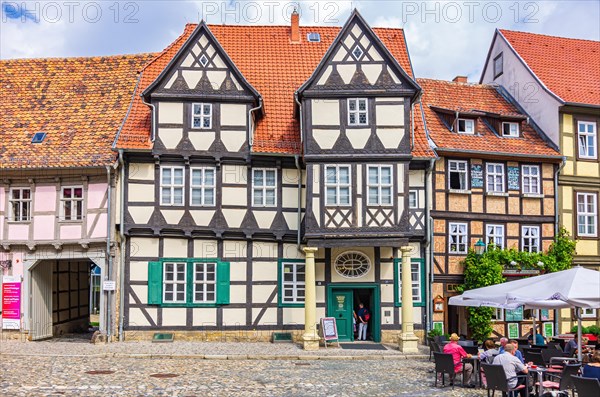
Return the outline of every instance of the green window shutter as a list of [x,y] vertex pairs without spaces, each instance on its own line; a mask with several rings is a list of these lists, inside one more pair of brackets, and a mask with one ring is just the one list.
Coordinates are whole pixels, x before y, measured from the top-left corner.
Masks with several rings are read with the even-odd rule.
[[148,262],[148,304],[153,305],[158,305],[162,304],[162,286],[163,268],[161,262]]
[[220,305],[226,304],[230,304],[230,262],[217,262],[217,294],[216,303]]

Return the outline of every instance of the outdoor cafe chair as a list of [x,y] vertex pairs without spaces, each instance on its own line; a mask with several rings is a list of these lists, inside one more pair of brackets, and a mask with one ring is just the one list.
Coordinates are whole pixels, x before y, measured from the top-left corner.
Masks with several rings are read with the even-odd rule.
[[542,385],[544,389],[551,389],[559,391],[564,391],[570,389],[574,395],[573,389],[574,385],[573,384],[572,375],[577,375],[579,371],[581,366],[578,364],[567,364],[563,369],[560,375],[555,374],[551,373],[546,373],[546,377],[552,378],[556,380],[548,380],[542,381]]
[[545,365],[541,352],[530,351],[526,351],[525,350],[524,355],[525,362],[531,362],[535,365],[540,366],[545,366]]
[[[502,392],[502,396],[506,396],[510,393],[519,391],[525,388],[526,392],[526,396],[529,396],[529,391],[526,384],[519,385],[515,388],[509,388],[507,379],[503,367],[499,365],[480,363],[486,378],[487,384],[486,388],[488,397],[490,396],[490,389],[492,392],[491,396],[494,397],[495,391],[499,391]],[[519,375],[518,377],[526,377],[526,375]]]
[[455,370],[453,358],[452,354],[443,353],[439,352],[434,352],[435,370],[435,387],[437,387],[438,374],[441,374],[442,385],[446,386],[445,385],[445,374],[449,374],[449,381],[451,386],[454,387]]
[[541,351],[542,359],[543,357],[544,364],[548,369],[549,372],[557,372],[557,373],[561,371],[563,367],[562,363],[559,359],[569,356],[565,353],[552,348],[550,349],[546,349]]
[[473,356],[477,356],[479,353],[479,348],[476,346],[463,346],[463,348],[467,354],[471,354]]
[[442,351],[440,344],[432,340],[430,342],[430,359],[429,357],[430,361],[432,357],[434,352],[438,352],[441,353]]
[[555,349],[560,351],[563,352],[563,350],[559,342],[548,342],[548,350],[550,350]]
[[600,396],[600,381],[595,378],[589,378],[577,376],[571,376],[573,383],[575,389],[579,397],[595,397]]

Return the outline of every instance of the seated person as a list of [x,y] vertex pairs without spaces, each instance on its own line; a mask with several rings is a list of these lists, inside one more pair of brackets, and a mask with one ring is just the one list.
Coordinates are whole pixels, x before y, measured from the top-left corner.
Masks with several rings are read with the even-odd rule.
[[484,343],[484,345],[485,351],[479,354],[479,357],[482,362],[485,362],[489,364],[492,364],[493,360],[496,355],[500,354],[498,348],[497,350],[494,341],[490,339],[487,339]]
[[513,339],[509,341],[509,342],[514,345],[515,349],[515,356],[520,359],[522,363],[525,363],[523,355],[518,349],[518,341]]
[[536,332],[535,338],[535,342],[533,342],[533,328],[530,328],[528,336],[528,338],[527,338],[529,343],[535,345],[545,345],[545,340],[541,333]]
[[[568,342],[565,347],[565,353],[569,354],[569,356],[573,356],[577,354],[578,348],[577,340],[578,339],[574,338]],[[585,337],[582,337],[582,345],[585,345],[584,346],[589,342],[589,338]],[[584,348],[583,352],[581,353],[586,353],[588,349]]]
[[[454,332],[450,337],[450,343],[446,344],[443,349],[443,353],[452,354],[455,368],[455,373],[461,373],[463,369],[463,365],[461,361],[463,357],[471,358],[471,355],[466,353],[462,346],[458,345],[459,336]],[[471,384],[471,378],[473,371],[473,365],[470,363],[464,363],[464,373],[465,371],[463,382],[467,387],[475,387],[475,384]]]
[[588,378],[597,378],[600,382],[600,350],[596,350],[592,356],[589,363],[583,367],[582,376]]
[[499,354],[505,353],[503,352],[505,351],[504,349],[509,340],[505,337],[502,337],[500,340]]
[[[513,344],[509,343],[504,348],[505,352],[495,357],[493,361],[493,365],[502,365],[508,382],[508,386],[511,390],[521,385],[526,385],[526,377],[517,378],[517,373],[520,372],[527,374],[529,369],[515,356],[515,352],[516,348]],[[527,390],[527,385],[519,390],[519,394],[523,397],[526,396]]]

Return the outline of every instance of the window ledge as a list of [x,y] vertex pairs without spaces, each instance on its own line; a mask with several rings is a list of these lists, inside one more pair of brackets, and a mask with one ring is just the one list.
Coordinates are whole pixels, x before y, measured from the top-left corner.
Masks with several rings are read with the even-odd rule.
[[79,224],[83,223],[83,219],[79,220],[72,220],[60,219],[57,221],[61,224]]
[[504,192],[485,192],[486,196],[504,197],[508,197],[509,195],[508,193]]
[[19,224],[26,225],[31,224],[32,220],[23,221],[7,220],[8,225],[9,224],[13,224],[17,225]]
[[459,194],[470,195],[472,193],[471,190],[455,189],[449,189],[449,193],[455,194]]
[[543,194],[533,193],[524,193],[523,196],[525,198],[534,198],[539,199],[544,198],[544,196]]

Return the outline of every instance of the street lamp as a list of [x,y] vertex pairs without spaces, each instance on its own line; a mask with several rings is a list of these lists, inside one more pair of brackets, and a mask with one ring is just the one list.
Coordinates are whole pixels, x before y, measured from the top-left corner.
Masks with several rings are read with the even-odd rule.
[[475,245],[474,247],[476,255],[481,255],[484,253],[486,248],[486,244],[480,239]]

